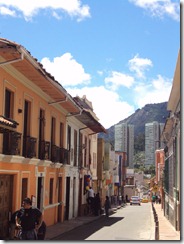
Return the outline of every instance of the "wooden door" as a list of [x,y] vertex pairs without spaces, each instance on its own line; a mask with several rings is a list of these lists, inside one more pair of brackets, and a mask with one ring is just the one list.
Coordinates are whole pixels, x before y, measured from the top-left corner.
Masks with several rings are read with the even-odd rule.
[[12,194],[13,176],[9,175],[0,175],[0,238],[4,240],[8,238],[9,232],[9,214],[12,210],[12,204],[11,206],[12,200]]

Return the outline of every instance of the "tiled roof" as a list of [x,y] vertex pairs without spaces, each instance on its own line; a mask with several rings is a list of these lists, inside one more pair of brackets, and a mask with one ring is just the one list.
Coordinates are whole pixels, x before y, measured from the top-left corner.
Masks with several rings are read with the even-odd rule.
[[5,125],[13,128],[16,128],[18,124],[16,121],[9,119],[5,118],[5,117],[0,115],[0,123],[1,125]]

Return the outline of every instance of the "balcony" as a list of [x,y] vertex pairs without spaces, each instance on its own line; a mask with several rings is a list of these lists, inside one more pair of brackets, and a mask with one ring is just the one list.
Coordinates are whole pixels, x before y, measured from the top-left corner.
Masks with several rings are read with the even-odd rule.
[[41,141],[39,145],[39,158],[42,160],[50,160],[50,142],[46,141]]
[[29,136],[25,137],[24,136],[23,152],[23,156],[29,158],[37,157],[36,156],[36,145],[37,139]]
[[59,163],[66,164],[70,164],[70,151],[64,148],[61,148],[55,145],[52,145],[51,148],[51,161],[55,163],[57,162]]
[[55,163],[60,161],[60,147],[59,147],[55,145],[51,145],[51,161]]
[[3,154],[10,155],[20,155],[21,141],[21,133],[15,132],[17,131],[4,130],[3,133]]
[[60,148],[60,161],[59,162],[63,164],[70,164],[70,151],[64,148]]

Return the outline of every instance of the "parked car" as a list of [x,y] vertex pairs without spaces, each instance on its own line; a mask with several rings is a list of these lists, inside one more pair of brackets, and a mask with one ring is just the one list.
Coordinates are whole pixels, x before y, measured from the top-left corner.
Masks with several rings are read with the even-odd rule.
[[139,196],[132,196],[130,199],[130,205],[136,204],[137,205],[141,205],[141,202]]

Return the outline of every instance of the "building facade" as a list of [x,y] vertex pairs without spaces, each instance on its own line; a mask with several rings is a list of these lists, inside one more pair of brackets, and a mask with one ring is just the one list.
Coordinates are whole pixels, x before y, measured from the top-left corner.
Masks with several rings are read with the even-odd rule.
[[145,167],[148,167],[152,165],[155,165],[155,150],[160,148],[163,146],[161,140],[160,142],[160,138],[163,128],[164,124],[162,123],[158,123],[157,121],[153,121],[155,122],[147,123],[145,125]]
[[169,220],[176,230],[181,231],[181,138],[180,134],[181,132],[180,127],[181,129],[180,120],[181,120],[180,115],[180,88],[181,84],[180,75],[180,52],[179,52],[174,75],[172,87],[169,99],[167,106],[167,110],[170,111],[170,115],[168,117],[164,126],[163,132],[161,138],[161,139],[165,144],[164,150],[165,154],[165,161],[162,178],[163,178],[163,209],[165,217]]
[[130,124],[124,123],[120,124],[115,125],[115,151],[118,152],[123,152],[127,153],[127,164],[129,168],[133,168],[134,167],[133,163],[134,151],[134,126]]
[[96,164],[97,144],[97,139],[96,135],[100,132],[106,132],[103,126],[99,123],[97,118],[90,107],[86,108],[84,99],[80,98],[72,98],[67,92],[43,67],[25,48],[18,44],[5,39],[0,39],[0,147],[0,235],[1,239],[6,239],[8,235],[9,225],[9,220],[12,213],[21,207],[22,201],[25,197],[31,197],[34,206],[38,207],[43,212],[44,220],[48,226],[84,214],[84,208],[86,204],[86,199],[85,176],[90,175],[90,185],[97,175],[94,169]]

